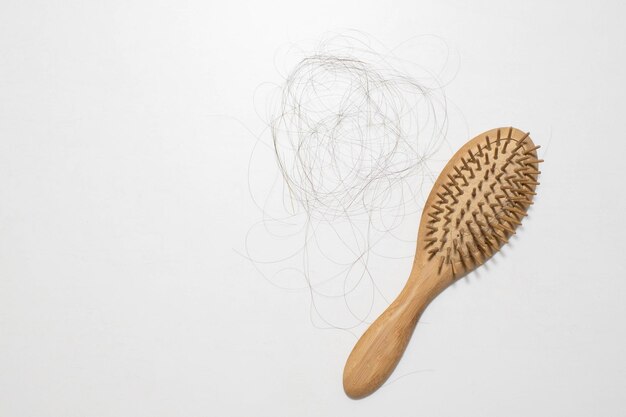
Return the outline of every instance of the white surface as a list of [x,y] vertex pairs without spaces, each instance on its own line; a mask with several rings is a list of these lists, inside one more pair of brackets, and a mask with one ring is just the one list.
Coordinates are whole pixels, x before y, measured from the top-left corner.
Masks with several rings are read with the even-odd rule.
[[[462,1],[168,2],[4,2],[0,7],[0,416],[343,416],[553,416],[626,415],[626,325],[626,282],[623,263],[626,201],[623,190],[625,142],[622,124],[626,110],[624,5],[620,2]],[[235,252],[250,226],[259,216],[248,195],[246,169],[254,138],[242,123],[254,131],[261,127],[252,98],[258,84],[277,79],[272,59],[279,46],[343,28],[357,28],[391,45],[418,34],[442,36],[459,55],[461,67],[446,93],[465,118],[467,136],[447,138],[455,149],[472,135],[496,126],[511,124],[531,131],[546,160],[536,203],[518,239],[486,268],[445,292],[427,311],[395,376],[407,375],[365,400],[351,402],[341,391],[342,366],[355,340],[348,332],[315,330],[309,319],[308,294],[280,291],[258,276],[250,264]],[[402,279],[378,281],[386,294],[395,294]],[[399,278],[409,272],[409,259],[388,274]]]

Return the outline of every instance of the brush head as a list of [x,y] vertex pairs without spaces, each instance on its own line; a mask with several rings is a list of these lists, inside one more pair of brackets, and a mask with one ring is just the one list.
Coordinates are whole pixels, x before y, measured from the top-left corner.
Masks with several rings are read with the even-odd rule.
[[537,159],[537,148],[528,134],[514,128],[501,128],[488,131],[471,140],[454,155],[439,176],[430,194],[423,212],[420,226],[416,260],[421,267],[428,266],[443,278],[457,279],[479,266],[499,250],[508,240],[525,216],[534,196],[539,173],[538,164],[543,161]]

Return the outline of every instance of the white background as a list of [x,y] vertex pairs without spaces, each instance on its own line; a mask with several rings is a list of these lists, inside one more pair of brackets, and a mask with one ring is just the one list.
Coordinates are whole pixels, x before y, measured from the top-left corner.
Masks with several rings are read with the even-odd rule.
[[[211,1],[5,2],[0,5],[0,416],[38,416],[553,416],[626,415],[626,316],[624,158],[626,33],[623,2],[471,1],[402,1],[218,2]],[[262,82],[278,79],[272,58],[282,44],[321,37],[326,31],[356,28],[391,46],[416,35],[430,34],[442,37],[459,56],[460,68],[445,92],[466,120],[465,134],[447,137],[452,150],[482,130],[509,124],[531,131],[546,160],[535,205],[517,240],[484,269],[444,292],[427,311],[395,375],[404,376],[363,401],[349,400],[341,389],[341,368],[356,339],[349,332],[316,330],[309,318],[308,293],[284,292],[267,283],[237,251],[250,225],[260,217],[247,192],[248,157],[262,123],[255,114],[254,91]],[[378,282],[387,295],[399,292],[403,278]],[[388,273],[398,278],[408,275],[410,258]]]

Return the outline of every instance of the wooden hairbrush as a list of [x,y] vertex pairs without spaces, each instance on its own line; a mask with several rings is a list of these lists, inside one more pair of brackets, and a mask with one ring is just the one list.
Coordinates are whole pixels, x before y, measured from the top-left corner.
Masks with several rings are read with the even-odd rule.
[[354,347],[344,368],[343,383],[346,394],[353,398],[362,398],[372,393],[382,385],[393,371],[405,350],[419,318],[430,302],[449,285],[481,265],[499,250],[516,230],[532,202],[539,172],[538,165],[542,160],[537,159],[537,149],[528,134],[514,128],[498,128],[481,134],[464,145],[451,159],[440,174],[431,191],[421,217],[414,263],[406,285],[395,300],[367,330]]

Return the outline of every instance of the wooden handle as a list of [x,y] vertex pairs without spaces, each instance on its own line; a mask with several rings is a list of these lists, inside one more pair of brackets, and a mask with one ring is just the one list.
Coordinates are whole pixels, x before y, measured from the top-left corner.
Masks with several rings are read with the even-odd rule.
[[421,312],[416,312],[405,303],[401,305],[395,302],[366,330],[351,352],[344,369],[343,380],[344,389],[347,395],[352,398],[362,398],[372,393],[384,383],[393,371],[403,354],[407,346]]
[[[344,368],[343,381],[344,390],[348,396],[355,399],[362,398],[376,391],[389,377],[400,360],[408,344],[419,318],[430,302],[449,284],[427,278],[423,279],[418,274],[413,272],[404,289],[396,299],[367,330],[358,341],[351,353]],[[425,273],[423,277],[430,275]]]

